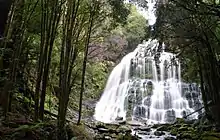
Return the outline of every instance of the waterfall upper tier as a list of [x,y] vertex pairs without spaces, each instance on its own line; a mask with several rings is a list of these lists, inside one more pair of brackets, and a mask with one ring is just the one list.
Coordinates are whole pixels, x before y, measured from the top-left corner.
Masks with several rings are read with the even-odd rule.
[[[130,117],[133,119],[140,119],[145,120],[149,123],[165,123],[174,121],[176,117],[180,118],[192,112],[201,106],[200,97],[200,89],[195,85],[187,84],[181,82],[181,68],[180,63],[173,53],[164,52],[164,45],[162,45],[156,40],[150,40],[139,45],[134,51],[126,55],[116,67],[114,68],[109,77],[104,91],[102,96],[98,103],[97,103],[94,116],[96,120],[107,123],[114,122],[118,117],[125,119]],[[192,119],[197,118],[197,113],[191,116]]]

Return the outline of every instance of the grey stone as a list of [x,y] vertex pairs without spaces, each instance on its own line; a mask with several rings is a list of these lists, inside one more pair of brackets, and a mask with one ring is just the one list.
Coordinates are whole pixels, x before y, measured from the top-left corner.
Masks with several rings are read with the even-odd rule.
[[134,111],[134,117],[139,118],[141,117],[146,118],[146,108],[145,108],[142,106],[137,106]]
[[168,122],[174,122],[176,117],[175,112],[174,110],[167,110],[165,114],[165,121]]
[[149,108],[151,104],[151,97],[149,96],[147,97],[146,97],[144,101],[144,105],[148,106]]
[[166,134],[162,131],[155,131],[154,134],[156,136],[161,136]]

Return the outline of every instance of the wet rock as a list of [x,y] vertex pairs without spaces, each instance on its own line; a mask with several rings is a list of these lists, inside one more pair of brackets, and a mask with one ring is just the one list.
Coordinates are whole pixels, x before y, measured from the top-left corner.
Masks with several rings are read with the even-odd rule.
[[116,129],[114,129],[110,128],[109,130],[109,134],[110,132],[111,134],[116,133],[117,134],[118,133]]
[[189,133],[182,133],[184,134],[179,134],[177,135],[177,139],[184,140],[184,139],[189,140],[193,139],[192,138],[192,135]]
[[176,124],[180,124],[185,122],[186,121],[182,118],[176,118],[175,123]]
[[139,140],[138,136],[133,136],[129,133],[124,134],[126,135],[119,134],[121,135],[118,135],[117,140]]
[[161,124],[155,124],[150,128],[157,128],[161,126]]
[[201,137],[202,139],[203,140],[219,140],[220,138],[220,133],[218,133],[209,131],[204,133],[203,133]]
[[146,118],[146,108],[142,106],[137,106],[134,111],[134,117],[138,118],[141,117]]
[[149,107],[150,106],[152,102],[151,101],[151,97],[149,96],[145,98],[144,101],[144,105]]
[[170,135],[175,136],[178,134],[177,129],[173,128],[170,132]]
[[172,105],[171,102],[171,97],[169,92],[165,92],[164,95],[165,96],[164,101],[164,108],[166,109],[170,109]]
[[131,133],[131,129],[130,126],[126,125],[123,125],[121,126],[117,129],[118,134],[119,133]]
[[161,126],[158,128],[157,127],[157,131],[168,131],[169,129],[168,125],[165,125]]
[[187,131],[189,129],[186,127],[181,127],[177,130],[181,132],[182,131]]
[[198,98],[199,94],[198,92],[192,92],[192,97],[193,99]]
[[100,134],[98,135],[97,135],[93,138],[96,140],[101,140],[105,137],[104,136]]
[[193,108],[193,104],[194,106],[192,99],[188,99],[188,103],[190,108]]
[[141,126],[136,128],[133,130],[138,130],[148,132],[152,131],[151,130],[151,128],[147,126]]
[[155,131],[154,134],[156,136],[161,136],[166,134],[162,131]]
[[95,127],[98,128],[106,128],[106,125],[103,123],[99,122],[95,124]]
[[150,133],[145,131],[138,131],[138,134],[143,135],[150,135]]
[[106,140],[110,140],[113,139],[109,136],[104,136],[104,139]]
[[122,121],[123,119],[123,117],[118,117],[120,116],[116,117],[116,119],[114,120],[118,121]]
[[185,120],[185,124],[194,124],[196,120],[195,119],[191,120],[187,120],[189,119]]
[[124,120],[120,121],[117,122],[121,125],[127,124],[126,123],[126,121]]
[[132,121],[127,121],[127,124],[131,126],[142,126],[142,124],[138,121],[134,120],[130,120]]
[[109,129],[103,128],[98,128],[98,130],[97,128],[98,132],[103,133],[108,133],[109,131]]
[[191,93],[192,92],[186,92],[185,95],[186,99],[188,100],[192,98]]
[[177,140],[173,137],[167,136],[169,137],[165,137],[164,140]]
[[135,103],[138,105],[141,105],[142,103],[142,98],[143,100],[142,94],[142,92],[139,87],[136,91]]
[[174,110],[168,110],[167,112],[166,110],[165,117],[165,121],[168,122],[174,122],[176,117],[175,112]]
[[117,117],[115,120],[116,122],[122,125],[126,124],[126,120],[123,120],[123,117]]

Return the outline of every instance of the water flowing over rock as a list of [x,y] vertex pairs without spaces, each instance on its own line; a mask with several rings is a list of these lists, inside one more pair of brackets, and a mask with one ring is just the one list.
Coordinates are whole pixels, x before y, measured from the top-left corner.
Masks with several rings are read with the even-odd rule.
[[[181,83],[181,68],[180,63],[173,53],[164,52],[164,45],[162,45],[156,40],[150,40],[139,45],[134,51],[126,55],[116,67],[112,71],[107,82],[103,95],[96,105],[95,114],[94,116],[96,120],[107,123],[113,122],[119,117],[126,121],[126,117],[132,117],[133,120],[145,120],[149,123],[164,123],[173,122],[177,118],[181,118],[190,113],[201,106],[201,99],[200,91],[197,85],[193,84]],[[196,113],[190,117],[193,119],[197,118],[198,113]]]

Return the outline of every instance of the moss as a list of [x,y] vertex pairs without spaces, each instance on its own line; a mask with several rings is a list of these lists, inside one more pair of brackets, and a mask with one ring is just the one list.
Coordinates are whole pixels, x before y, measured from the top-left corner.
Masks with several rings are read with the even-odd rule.
[[203,140],[220,140],[220,138],[217,138],[213,136],[206,136],[201,139]]
[[188,131],[188,127],[185,127],[183,126],[179,128],[178,131],[181,131],[179,132],[184,131]]
[[68,125],[67,128],[67,132],[69,137],[74,138],[74,140],[92,140],[92,136],[90,136],[90,135],[86,130],[85,126],[83,125],[78,125],[80,126],[72,124],[70,125]]
[[171,135],[177,135],[178,131],[177,133],[177,129],[172,129],[170,132]]
[[205,140],[212,140],[209,138],[213,138],[213,140],[220,140],[220,133],[215,133],[217,132],[208,131],[210,132],[206,132],[201,135],[201,138]]
[[176,123],[179,124],[183,124],[185,122],[183,118],[176,118]]
[[193,137],[191,133],[185,132],[183,133],[182,133],[176,137],[179,139],[192,139],[192,137]]
[[117,138],[117,140],[138,140],[138,138],[134,136],[133,136],[129,133],[128,133],[124,135],[123,134],[119,134]]
[[130,133],[131,132],[131,128],[129,126],[123,125],[121,126],[116,130],[119,132],[125,133],[128,132]]

